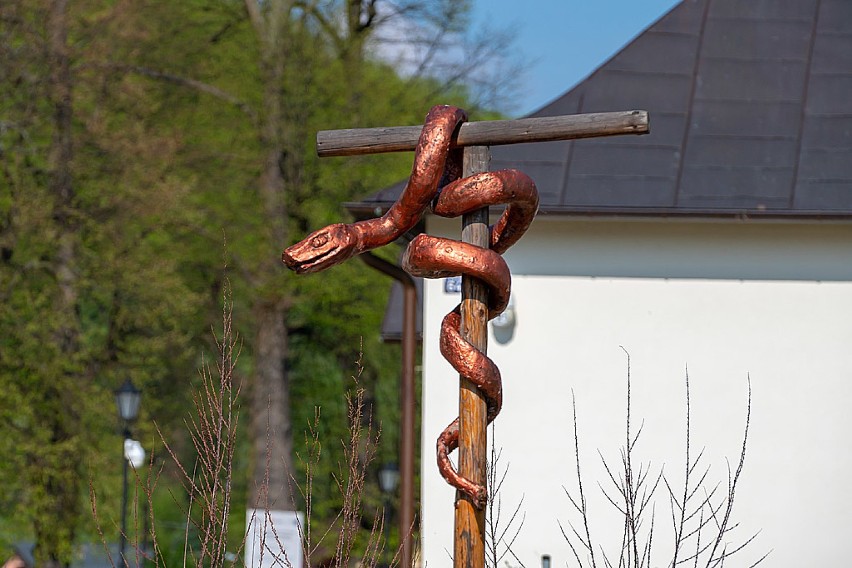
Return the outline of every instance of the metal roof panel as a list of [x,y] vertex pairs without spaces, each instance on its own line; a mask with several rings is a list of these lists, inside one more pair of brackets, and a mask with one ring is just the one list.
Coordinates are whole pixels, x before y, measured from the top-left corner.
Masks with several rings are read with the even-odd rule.
[[701,61],[696,84],[695,100],[743,101],[763,103],[772,102],[795,102],[800,100],[804,89],[806,65],[803,60],[794,61],[777,59],[765,60],[703,57]]
[[852,3],[847,0],[820,0],[820,12],[817,24],[817,28],[820,33],[833,32],[849,33],[852,20]]
[[796,60],[804,62],[807,58],[808,46],[811,37],[812,25],[810,21],[776,21],[731,19],[727,20],[708,19],[702,45],[702,56],[707,57],[758,60]]
[[817,0],[713,0],[710,11],[711,17],[766,20],[812,20]]
[[792,184],[793,165],[787,167],[775,168],[753,167],[730,167],[688,166],[684,168],[678,205],[686,207],[704,207],[715,206],[726,207],[783,208],[789,205],[790,188]]
[[813,53],[813,58],[811,69],[812,73],[848,73],[852,67],[852,28],[849,33],[839,34],[821,34],[816,37]]

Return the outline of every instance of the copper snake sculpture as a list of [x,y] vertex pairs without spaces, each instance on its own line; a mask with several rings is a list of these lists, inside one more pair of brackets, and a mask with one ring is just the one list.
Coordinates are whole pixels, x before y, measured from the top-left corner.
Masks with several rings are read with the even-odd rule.
[[[511,280],[508,267],[500,255],[516,242],[529,227],[538,210],[538,193],[532,180],[523,173],[511,169],[477,174],[461,179],[461,148],[450,148],[454,133],[467,118],[463,110],[449,106],[435,106],[428,114],[416,148],[412,173],[400,197],[382,217],[348,224],[333,224],[312,233],[283,252],[282,259],[289,268],[300,274],[321,271],[359,254],[385,245],[397,239],[415,225],[427,207],[441,217],[456,217],[487,206],[506,204],[505,210],[497,222],[490,227],[490,250],[454,240],[421,234],[412,240],[403,255],[402,267],[411,275],[428,278],[442,278],[464,274],[479,279],[489,288],[488,320],[505,311],[509,301]],[[456,370],[480,389],[486,401],[488,424],[499,414],[502,404],[502,386],[500,372],[492,360],[464,339],[460,332],[461,314],[459,305],[443,319],[440,340],[441,353]],[[439,471],[448,483],[469,496],[477,507],[483,508],[487,500],[487,489],[458,474],[447,455],[458,447],[459,423],[458,417],[440,435],[437,442],[437,458]]]

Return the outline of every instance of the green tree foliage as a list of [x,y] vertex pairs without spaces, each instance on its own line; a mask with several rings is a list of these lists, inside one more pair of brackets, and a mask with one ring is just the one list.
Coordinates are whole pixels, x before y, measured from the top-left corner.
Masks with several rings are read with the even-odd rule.
[[[7,2],[0,7],[2,76],[0,83],[0,247],[3,252],[0,267],[0,373],[4,387],[0,393],[0,425],[4,456],[9,456],[0,472],[4,484],[17,488],[4,503],[3,516],[11,532],[7,538],[26,536],[38,540],[37,559],[45,565],[67,564],[74,538],[89,531],[85,485],[89,478],[98,486],[110,479],[94,473],[120,467],[121,439],[114,435],[115,422],[111,390],[127,376],[151,394],[164,390],[168,380],[192,372],[201,298],[176,271],[183,254],[171,228],[184,206],[185,189],[167,175],[171,144],[146,131],[102,97],[95,86],[76,82],[76,69],[87,64],[87,30],[69,18],[66,5],[58,2]],[[147,411],[175,415],[180,397],[151,397]]]
[[[278,261],[281,249],[320,225],[348,219],[340,204],[403,178],[410,167],[410,155],[318,160],[312,138],[319,129],[419,123],[432,103],[469,103],[469,92],[446,78],[403,75],[371,55],[372,38],[395,9],[414,18],[419,4],[454,14],[446,33],[456,33],[468,7],[465,3],[313,2],[210,0],[123,2],[81,0],[70,7],[62,0],[8,0],[0,3],[0,385],[0,484],[0,547],[18,538],[36,538],[42,561],[67,565],[73,542],[95,535],[87,507],[89,482],[98,491],[100,523],[109,530],[118,514],[121,445],[111,392],[128,376],[143,390],[143,414],[135,433],[155,455],[162,452],[151,420],[168,436],[178,437],[202,351],[213,352],[209,330],[220,314],[223,264],[233,284],[234,319],[245,344],[238,373],[246,383],[244,406],[254,397],[255,430],[241,432],[236,492],[252,503],[258,451],[265,452],[265,412],[284,415],[272,434],[281,437],[279,459],[299,478],[301,467],[288,456],[291,435],[299,443],[317,405],[322,407],[323,451],[319,476],[337,469],[339,440],[346,427],[345,390],[359,352],[364,351],[362,382],[376,396],[375,421],[384,425],[380,462],[392,459],[396,450],[396,407],[392,394],[399,366],[395,349],[379,342],[378,331],[390,281],[356,261],[304,279],[285,272]],[[314,511],[330,520],[341,503],[329,488],[321,487]],[[190,445],[176,440],[174,446],[192,460]],[[245,501],[232,510],[237,519],[243,518]],[[56,25],[68,36],[56,44]],[[397,249],[380,253],[393,260]],[[65,61],[67,77],[56,74]]]

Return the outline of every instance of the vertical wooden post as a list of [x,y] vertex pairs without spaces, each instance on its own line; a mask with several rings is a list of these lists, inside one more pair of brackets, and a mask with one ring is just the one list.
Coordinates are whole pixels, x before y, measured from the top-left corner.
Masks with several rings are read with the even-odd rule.
[[[459,454],[459,473],[477,484],[486,485],[487,442],[486,405],[484,398],[470,381],[460,377],[459,413],[460,421]],[[477,509],[469,497],[457,491],[455,511],[454,568],[483,568],[485,555],[484,541],[485,529],[485,510]],[[473,277],[462,276],[461,335],[485,354],[487,348],[488,288]],[[487,207],[462,216],[462,241],[485,248],[489,248],[488,211]],[[464,177],[489,170],[490,152],[488,146],[471,146],[464,149],[463,170]]]

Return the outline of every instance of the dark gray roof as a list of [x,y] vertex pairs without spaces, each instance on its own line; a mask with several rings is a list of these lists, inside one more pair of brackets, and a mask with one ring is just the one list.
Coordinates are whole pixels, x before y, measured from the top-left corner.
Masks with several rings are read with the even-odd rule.
[[[492,169],[519,168],[531,176],[540,188],[543,214],[579,214],[816,217],[852,218],[852,0],[684,0],[574,88],[530,116],[543,116],[646,108],[651,114],[651,135],[631,136],[493,147]],[[348,207],[361,214],[392,204],[405,184],[399,183]]]

